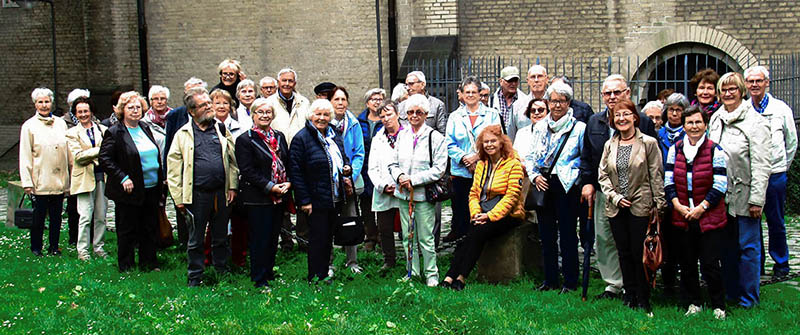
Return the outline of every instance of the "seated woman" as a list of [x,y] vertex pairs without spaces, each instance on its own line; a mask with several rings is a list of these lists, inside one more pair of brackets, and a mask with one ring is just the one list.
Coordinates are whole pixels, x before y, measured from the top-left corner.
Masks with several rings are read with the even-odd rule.
[[681,290],[683,302],[687,307],[686,317],[700,312],[702,304],[697,266],[698,259],[700,259],[703,276],[707,284],[714,316],[719,319],[726,318],[721,269],[721,254],[724,238],[723,228],[727,223],[726,210],[724,198],[727,187],[727,179],[725,154],[721,147],[706,137],[707,124],[710,118],[696,106],[690,106],[682,115],[682,124],[687,137],[669,148],[665,169],[665,197],[673,203],[672,223],[676,228],[677,234],[672,241],[675,250],[681,250]]
[[475,171],[475,177],[469,195],[469,207],[471,218],[471,224],[464,241],[457,247],[448,272],[440,286],[459,291],[465,289],[465,281],[474,267],[487,241],[508,231],[525,219],[525,212],[520,201],[520,191],[524,176],[524,168],[512,147],[511,140],[502,133],[501,125],[492,125],[486,127],[479,135],[476,141],[476,147],[479,157]]

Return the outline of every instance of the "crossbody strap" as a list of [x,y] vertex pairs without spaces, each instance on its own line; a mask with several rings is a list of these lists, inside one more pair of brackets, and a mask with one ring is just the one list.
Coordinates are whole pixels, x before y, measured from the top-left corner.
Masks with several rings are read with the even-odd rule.
[[564,148],[566,143],[569,139],[569,137],[574,129],[575,125],[578,122],[575,122],[567,133],[560,145],[555,157],[554,158],[551,165],[548,169],[547,174],[550,174],[554,165],[556,164],[560,155]]

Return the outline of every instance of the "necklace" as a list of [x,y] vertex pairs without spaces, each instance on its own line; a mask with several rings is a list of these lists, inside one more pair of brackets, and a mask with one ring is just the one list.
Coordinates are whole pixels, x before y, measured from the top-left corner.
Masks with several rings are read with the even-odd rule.
[[627,141],[633,139],[635,136],[635,131],[634,134],[627,138],[624,138],[623,136],[622,141]]

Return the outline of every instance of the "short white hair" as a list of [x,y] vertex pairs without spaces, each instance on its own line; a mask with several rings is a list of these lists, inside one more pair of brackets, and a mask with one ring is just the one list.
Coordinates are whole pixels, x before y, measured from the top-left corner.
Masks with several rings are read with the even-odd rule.
[[71,106],[74,101],[78,98],[81,97],[85,97],[89,98],[90,96],[90,91],[87,89],[83,89],[77,88],[75,89],[74,89],[68,94],[67,99],[67,106]]
[[613,81],[619,81],[623,83],[627,88],[627,80],[622,75],[618,74],[612,74],[605,78],[601,87],[601,90],[606,87],[607,84]]
[[251,105],[251,115],[255,115],[255,113],[254,112],[265,105],[267,105],[272,109],[274,114],[274,108],[270,105],[268,105],[268,101],[266,97],[262,97],[254,100],[254,101]]
[[41,87],[33,90],[31,94],[32,101],[35,105],[37,99],[43,96],[48,96],[50,99],[51,103],[54,102],[54,96],[53,92],[49,89],[47,88]]
[[375,88],[368,90],[365,94],[364,98],[365,102],[368,102],[370,98],[374,95],[378,94],[382,96],[383,99],[387,98],[386,97],[386,92],[384,89],[380,88]]
[[426,83],[426,79],[424,73],[421,71],[412,71],[407,74],[406,78],[410,77],[408,76],[413,76],[417,78],[420,82],[425,83]]
[[391,100],[393,101],[397,101],[405,95],[407,94],[407,91],[404,85],[405,84],[400,83],[396,85],[392,91]]
[[163,86],[157,85],[153,85],[150,89],[148,93],[148,100],[152,100],[153,96],[156,94],[160,93],[164,93],[167,100],[168,99],[170,98],[170,92],[168,88]]
[[279,79],[281,75],[287,73],[292,73],[296,82],[298,80],[298,76],[296,71],[291,68],[283,68],[278,72],[277,76]]
[[547,75],[547,71],[545,67],[541,65],[537,64],[535,64],[528,69],[527,75],[529,76],[536,70],[541,70],[546,75]]
[[237,98],[239,98],[241,90],[249,86],[256,90],[255,85],[255,83],[250,79],[245,79],[241,81],[240,81],[236,89],[236,94]]
[[769,72],[766,67],[759,65],[755,66],[754,66],[747,68],[744,72],[744,77],[745,79],[750,76],[750,75],[759,73],[763,75],[765,79],[769,80],[770,78]]
[[259,86],[262,86],[267,83],[272,82],[276,84],[276,85],[278,84],[276,79],[270,76],[264,76],[259,82]]
[[480,89],[478,90],[490,90],[490,87],[485,82],[481,82]]
[[407,110],[413,107],[419,107],[423,109],[426,113],[426,114],[430,112],[430,103],[424,95],[420,94],[414,94],[409,97],[405,102],[405,109]]
[[544,96],[546,100],[549,100],[552,93],[555,93],[565,97],[567,101],[572,101],[573,97],[573,89],[568,85],[562,82],[557,82],[550,85],[547,89]]
[[311,120],[312,114],[313,116],[314,111],[321,109],[324,110],[328,110],[332,119],[334,116],[334,110],[333,106],[329,100],[325,99],[315,99],[310,106],[309,111],[306,116],[307,120]]
[[649,109],[654,108],[658,108],[659,112],[663,112],[664,106],[660,101],[656,100],[652,101],[649,101],[647,104],[646,103],[642,109],[642,112],[645,112]]
[[207,83],[201,79],[200,79],[196,77],[191,77],[185,82],[184,83],[184,90],[187,90],[187,87],[195,85],[200,85],[204,88],[207,89]]

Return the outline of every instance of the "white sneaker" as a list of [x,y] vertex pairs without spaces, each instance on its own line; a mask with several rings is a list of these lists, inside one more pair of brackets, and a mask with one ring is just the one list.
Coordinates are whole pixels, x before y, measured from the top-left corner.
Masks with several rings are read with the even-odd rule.
[[433,277],[431,277],[427,279],[426,284],[429,287],[434,287],[438,286],[439,282],[437,278]]
[[691,304],[684,315],[688,317],[689,316],[694,315],[701,312],[702,311],[702,307],[692,304]]
[[86,261],[90,260],[90,257],[88,253],[83,252],[79,252],[78,255],[78,259],[82,261]]
[[329,278],[333,278],[334,274],[334,268],[331,266],[329,266],[328,275]]
[[726,318],[726,311],[719,308],[715,308],[713,312],[714,317],[719,320],[725,320]]
[[346,266],[351,270],[351,272],[354,274],[359,274],[364,270],[356,263],[352,263]]

